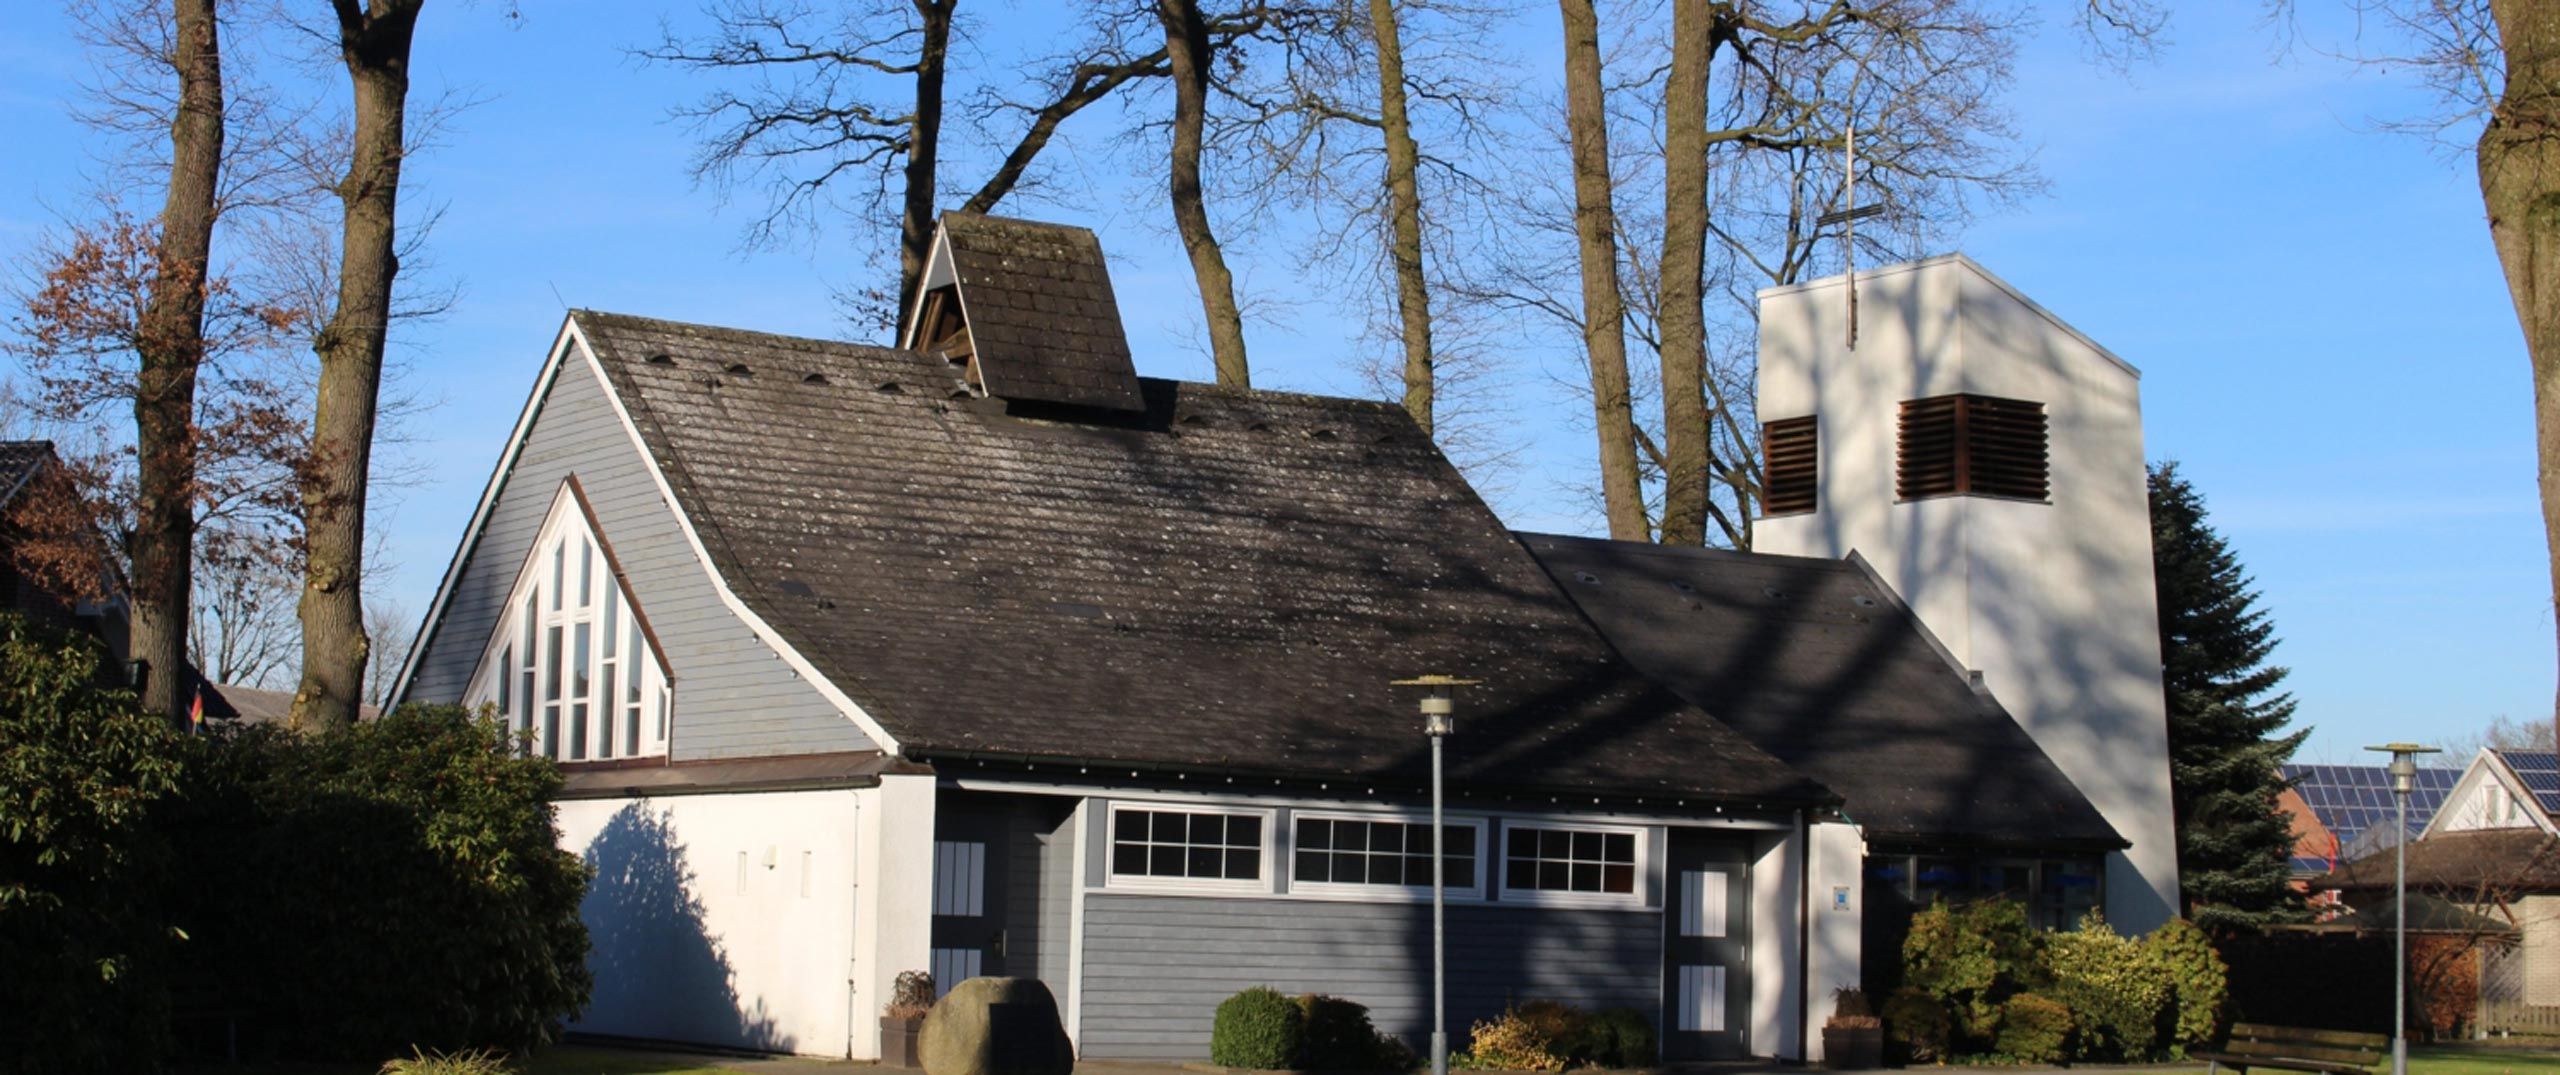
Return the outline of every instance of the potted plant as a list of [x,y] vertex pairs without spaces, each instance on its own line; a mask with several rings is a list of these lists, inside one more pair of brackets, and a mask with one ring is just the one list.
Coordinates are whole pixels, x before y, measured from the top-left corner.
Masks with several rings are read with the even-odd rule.
[[892,995],[881,1015],[881,1063],[885,1066],[921,1068],[919,1049],[922,1023],[933,1005],[935,989],[931,974],[920,969],[900,973],[895,980]]
[[1883,1025],[1863,991],[1855,988],[1844,988],[1834,991],[1835,1006],[1822,1031],[1826,1068],[1834,1070],[1870,1070],[1882,1067]]

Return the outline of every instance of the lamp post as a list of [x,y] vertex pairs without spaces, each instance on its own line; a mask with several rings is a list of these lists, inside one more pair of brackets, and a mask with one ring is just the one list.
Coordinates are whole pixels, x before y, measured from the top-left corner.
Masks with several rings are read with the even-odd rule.
[[1430,1046],[1431,1075],[1447,1075],[1447,1046],[1445,1023],[1444,845],[1442,768],[1443,742],[1454,730],[1454,700],[1456,688],[1481,682],[1436,674],[1392,682],[1394,686],[1423,689],[1420,710],[1431,749],[1432,846],[1433,1000]]
[[2397,808],[2397,828],[2395,835],[2394,942],[2394,1014],[2392,1045],[2392,1075],[2407,1075],[2405,1027],[2406,1019],[2406,846],[2409,836],[2407,826],[2408,800],[2413,791],[2417,769],[2415,755],[2437,753],[2438,749],[2411,743],[2399,742],[2365,749],[2392,754],[2392,759],[2387,768]]

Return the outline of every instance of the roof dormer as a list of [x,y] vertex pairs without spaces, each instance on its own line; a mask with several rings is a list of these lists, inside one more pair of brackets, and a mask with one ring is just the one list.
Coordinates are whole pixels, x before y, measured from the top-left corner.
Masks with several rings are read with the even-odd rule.
[[1098,238],[1086,228],[950,212],[941,216],[901,348],[942,356],[958,368],[972,391],[999,399],[1123,411],[1143,410],[1136,372]]

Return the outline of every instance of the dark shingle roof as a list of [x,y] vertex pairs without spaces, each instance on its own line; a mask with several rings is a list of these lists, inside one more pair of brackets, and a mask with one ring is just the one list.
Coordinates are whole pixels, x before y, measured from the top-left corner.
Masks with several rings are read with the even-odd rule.
[[985,389],[995,397],[1132,411],[1143,409],[1137,376],[1098,238],[1085,228],[953,212],[941,218]]
[[955,400],[949,364],[916,353],[582,312],[574,314],[725,579],[742,598],[917,757],[1002,754],[1323,778],[1415,780],[1428,770],[1414,705],[1387,681],[1437,671],[1486,680],[1466,695],[1448,763],[1453,785],[1782,803],[1830,801],[1828,792],[1636,673],[1605,645],[1398,407],[1145,379],[1145,412],[1115,427],[1018,418],[996,400]]
[[[284,724],[289,718],[293,695],[291,691],[273,690],[238,685],[205,682],[200,687],[206,718],[212,720],[231,720],[249,724]],[[359,706],[358,717],[363,720],[375,719],[381,714],[378,708],[369,704]]]
[[50,441],[32,440],[28,441],[0,441],[0,505],[7,505],[53,454],[54,448]]
[[1952,841],[1983,845],[2124,846],[2120,836],[1997,702],[1975,690],[1900,601],[1859,563],[1547,535],[1521,535],[1533,554],[1625,657],[1756,744],[1847,796],[1847,812],[1875,838]]

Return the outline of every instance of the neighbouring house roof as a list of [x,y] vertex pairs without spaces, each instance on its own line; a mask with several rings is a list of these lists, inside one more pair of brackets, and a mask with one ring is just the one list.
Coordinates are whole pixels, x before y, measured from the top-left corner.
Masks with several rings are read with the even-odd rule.
[[2535,803],[2547,816],[2560,816],[2560,754],[2552,751],[2492,748],[2487,752],[2502,762],[2532,796]]
[[0,506],[6,506],[41,469],[45,463],[53,458],[54,448],[50,441],[37,440],[17,441],[0,440]]
[[2126,842],[2004,709],[1972,683],[1898,597],[1859,561],[1771,555],[1526,533],[1520,540],[1626,658],[1762,748],[1844,794],[1848,814],[1875,839],[1950,841],[1989,845],[2123,847]]
[[[240,685],[205,682],[200,687],[206,718],[210,720],[232,720],[247,724],[285,723],[289,717],[293,695],[290,691],[271,690]],[[369,705],[360,705],[357,719],[370,720],[380,716],[379,708]]]
[[1141,379],[1142,412],[1066,419],[967,395],[949,362],[915,353],[582,311],[572,315],[726,586],[913,757],[1053,759],[1292,777],[1422,782],[1429,755],[1414,702],[1388,681],[1439,672],[1485,681],[1464,694],[1447,764],[1452,786],[1812,806],[1837,797],[1635,670],[1598,636],[1402,410],[1389,404]]
[[[2397,810],[2387,769],[2380,765],[2285,764],[2281,772],[2328,838],[2311,842],[2327,844],[2320,855],[2307,854],[2308,848],[2299,846],[2291,862],[2297,873],[2326,872],[2342,862],[2391,844],[2388,828]],[[2419,768],[2410,800],[2408,836],[2423,832],[2462,774],[2460,769]]]
[[[2486,902],[2463,897],[2483,892],[2560,891],[2560,839],[2536,827],[2440,832],[2406,842],[2408,885],[2464,902]],[[2392,888],[2397,849],[2383,849],[2350,862],[2312,883],[2318,888],[2350,890]]]

